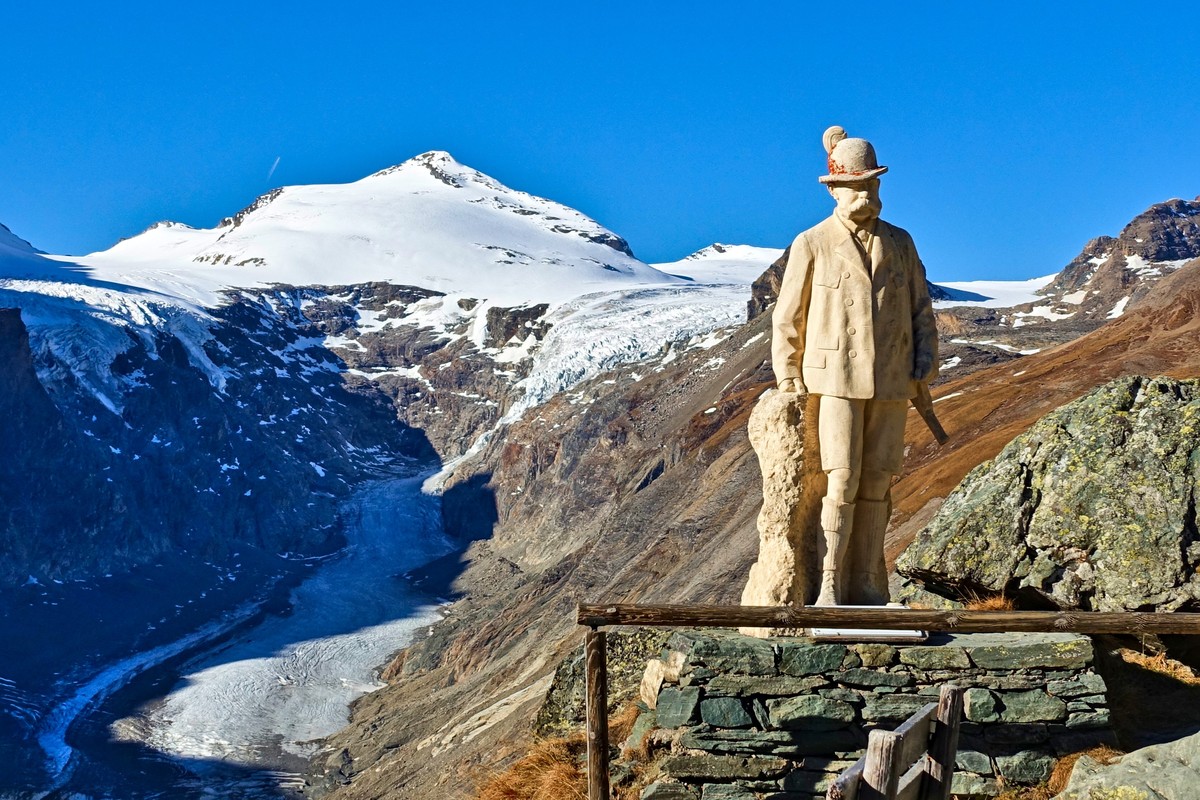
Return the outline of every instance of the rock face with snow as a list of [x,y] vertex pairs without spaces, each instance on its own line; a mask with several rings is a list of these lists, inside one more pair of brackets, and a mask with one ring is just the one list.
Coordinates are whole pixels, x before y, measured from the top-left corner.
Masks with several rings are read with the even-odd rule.
[[[1200,257],[1200,196],[1192,201],[1174,199],[1154,205],[1133,219],[1117,237],[1102,236],[1090,241],[1076,258],[1062,270],[1045,291],[1048,296],[1080,298],[1073,303],[1079,306],[1080,313],[1088,315],[1104,310],[1109,301],[1119,302],[1122,297],[1130,297],[1132,302],[1145,293],[1148,285],[1192,259]],[[1104,314],[1106,318],[1113,308],[1110,304]]]
[[896,564],[900,575],[958,596],[971,592],[1031,596],[1059,607],[1101,611],[1172,610],[1200,608],[1200,547],[1194,498],[1200,490],[1200,382],[1133,377],[1115,381],[1051,413],[1009,444],[996,458],[975,468],[949,497]]
[[48,298],[19,297],[1,290],[3,300],[25,306],[7,312],[0,336],[14,380],[6,382],[6,412],[16,439],[12,457],[5,459],[4,503],[6,558],[0,568],[0,583],[19,584],[31,573],[47,578],[72,579],[126,568],[178,550],[218,561],[239,550],[327,552],[338,545],[338,500],[374,472],[430,460],[434,454],[423,436],[401,424],[385,403],[346,389],[337,357],[318,346],[313,326],[288,321],[270,295],[243,297],[213,312],[204,334],[186,328],[196,321],[168,316],[148,325],[125,327],[85,314],[74,317]]
[[[105,526],[101,509],[125,502],[123,494],[101,477],[107,461],[97,449],[89,446],[87,437],[63,416],[37,378],[27,332],[17,309],[0,309],[0,372],[5,378],[0,384],[0,417],[6,421],[6,456],[0,460],[0,547],[6,555],[0,568],[0,577],[24,580],[27,574],[20,571],[27,565],[44,564],[60,553],[62,533],[67,530],[84,531],[93,535]],[[64,502],[66,498],[94,497],[98,502],[85,504]],[[46,470],[47,463],[57,465],[57,469]]]
[[[410,459],[455,458],[524,396],[533,356],[554,326],[547,315],[571,297],[651,285],[688,288],[692,281],[667,275],[635,259],[624,240],[573,209],[508,188],[440,152],[429,152],[351,184],[277,188],[210,230],[163,222],[103,252],[79,258],[44,255],[6,229],[0,230],[0,304],[21,310],[4,334],[28,381],[11,387],[23,408],[42,407],[44,419],[30,420],[23,433],[88,454],[75,458],[22,448],[20,491],[4,511],[28,528],[43,519],[56,536],[28,537],[0,569],[0,582],[22,580],[30,571],[59,578],[144,561],[165,548],[217,541],[283,550],[325,550],[336,543],[336,506],[353,485]],[[88,515],[72,526],[36,498],[89,479],[63,472],[61,463],[78,463],[102,485],[62,512]],[[532,392],[553,392],[588,372],[542,375]],[[92,531],[92,547],[71,548],[71,529]],[[181,492],[190,500],[168,503],[170,514],[153,513],[158,503]],[[708,305],[724,306],[723,290],[711,290]],[[636,350],[613,354],[612,363],[638,355]],[[121,528],[119,547],[103,530]],[[702,315],[691,329],[715,321]]]
[[[1153,205],[1130,222],[1117,237],[1103,236],[1091,240],[1077,257],[1055,276],[1041,279],[1036,298],[1017,303],[987,303],[991,308],[958,305],[952,297],[939,304],[944,323],[955,329],[953,335],[943,336],[941,352],[946,359],[958,358],[962,361],[942,370],[946,378],[952,369],[963,375],[968,364],[978,362],[980,353],[991,353],[1002,359],[1003,354],[1031,353],[1075,339],[1124,314],[1144,300],[1162,279],[1200,256],[1200,198],[1194,201],[1175,199]],[[978,290],[987,293],[986,282]]]
[[1157,281],[1200,255],[1200,197],[1193,201],[1174,199],[1154,205],[1134,218],[1117,237],[1102,236],[1092,240],[1041,292],[1046,299],[1012,309],[1010,322],[1014,327],[1060,320],[1089,329],[1120,316],[1132,305],[1136,305]]

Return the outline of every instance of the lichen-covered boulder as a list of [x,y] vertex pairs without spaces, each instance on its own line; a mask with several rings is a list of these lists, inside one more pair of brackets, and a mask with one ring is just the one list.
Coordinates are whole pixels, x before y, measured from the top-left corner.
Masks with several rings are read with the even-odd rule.
[[1097,797],[1141,798],[1141,800],[1189,800],[1198,796],[1200,789],[1200,733],[1176,741],[1147,747],[1128,754],[1106,766],[1085,755],[1077,761],[1068,785],[1058,797],[1064,800],[1086,800]]
[[896,564],[901,576],[949,597],[972,592],[1004,592],[1012,596],[1035,594],[1059,607],[1106,611],[1153,609],[1167,611],[1200,607],[1200,536],[1197,532],[1196,500],[1200,481],[1200,381],[1137,377],[1118,379],[1051,413],[1005,447],[996,458],[972,470]]

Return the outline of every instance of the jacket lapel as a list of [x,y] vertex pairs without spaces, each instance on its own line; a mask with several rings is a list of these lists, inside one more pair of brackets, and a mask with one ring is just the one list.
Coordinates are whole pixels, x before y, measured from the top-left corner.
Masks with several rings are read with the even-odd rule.
[[872,239],[872,244],[870,253],[873,277],[886,275],[886,271],[891,255],[896,250],[890,227],[880,219],[876,224],[876,234]]
[[832,219],[833,224],[830,228],[837,239],[833,249],[836,255],[863,272],[867,272],[867,268],[858,246],[845,226],[838,219]]

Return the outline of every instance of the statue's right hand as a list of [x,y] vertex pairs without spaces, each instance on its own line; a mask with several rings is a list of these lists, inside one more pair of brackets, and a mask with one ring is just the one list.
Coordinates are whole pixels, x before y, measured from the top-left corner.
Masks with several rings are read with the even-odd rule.
[[778,389],[783,392],[804,392],[804,384],[798,379],[787,378],[778,383]]

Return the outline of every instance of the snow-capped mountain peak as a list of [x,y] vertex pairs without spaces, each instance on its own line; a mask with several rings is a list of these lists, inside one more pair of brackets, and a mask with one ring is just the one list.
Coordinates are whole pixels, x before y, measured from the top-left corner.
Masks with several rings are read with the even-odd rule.
[[388,177],[403,173],[414,174],[425,173],[446,184],[458,188],[469,182],[486,183],[492,188],[499,190],[507,189],[489,177],[457,161],[448,151],[432,150],[413,157],[401,163],[373,173],[362,180],[370,180]]
[[759,247],[751,245],[714,243],[676,262],[654,264],[656,268],[666,273],[687,278],[698,283],[731,284],[750,284],[783,254],[783,249]]
[[635,285],[673,283],[679,280],[637,260],[624,239],[580,212],[556,202],[511,189],[492,178],[456,161],[445,151],[431,151],[351,183],[281,187],[270,192],[211,229],[194,229],[174,223],[158,225],[107,250],[78,260],[98,276],[180,296],[207,306],[219,302],[220,289],[279,283],[298,285],[344,285],[376,281],[420,287],[455,295],[484,298],[501,305],[562,301],[590,292]]

